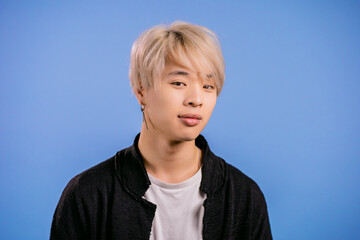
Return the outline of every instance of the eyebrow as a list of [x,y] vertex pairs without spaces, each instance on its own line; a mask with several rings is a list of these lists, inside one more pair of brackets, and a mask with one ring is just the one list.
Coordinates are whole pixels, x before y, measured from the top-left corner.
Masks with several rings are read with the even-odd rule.
[[172,71],[174,72],[170,72],[168,75],[168,76],[173,75],[180,75],[185,76],[189,75],[189,73],[184,71]]
[[[175,71],[171,72],[167,75],[169,76],[173,75],[178,76],[176,75],[184,76],[188,76],[189,74],[188,72],[184,71]],[[206,77],[209,79],[213,78],[213,75],[211,74],[206,74]]]

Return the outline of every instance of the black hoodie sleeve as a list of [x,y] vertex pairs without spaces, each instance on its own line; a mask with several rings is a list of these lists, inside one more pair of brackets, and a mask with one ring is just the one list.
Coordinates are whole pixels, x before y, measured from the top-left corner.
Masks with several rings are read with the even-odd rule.
[[78,183],[77,178],[73,178],[68,184],[64,190],[57,206],[54,214],[52,223],[50,236],[50,240],[75,240],[88,239],[87,232],[87,226],[86,213],[85,209],[84,202],[78,190]]
[[263,194],[259,188],[258,189],[258,190],[252,192],[253,206],[252,212],[251,227],[252,231],[251,232],[251,239],[258,240],[271,240],[272,238],[271,230],[269,220],[266,202]]

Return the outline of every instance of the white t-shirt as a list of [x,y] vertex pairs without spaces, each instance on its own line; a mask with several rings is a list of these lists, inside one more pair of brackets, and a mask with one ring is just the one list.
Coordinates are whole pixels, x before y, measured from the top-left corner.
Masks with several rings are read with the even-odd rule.
[[170,184],[163,182],[148,174],[151,184],[144,196],[145,199],[157,205],[155,216],[153,221],[150,239],[153,240],[195,240],[202,239],[203,221],[204,212],[203,203],[206,198],[206,194],[200,191],[201,175],[201,167],[196,174],[183,182],[175,184]]

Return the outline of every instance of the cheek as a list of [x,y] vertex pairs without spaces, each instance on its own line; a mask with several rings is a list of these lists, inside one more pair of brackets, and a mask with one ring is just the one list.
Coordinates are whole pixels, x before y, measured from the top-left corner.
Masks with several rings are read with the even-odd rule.
[[215,107],[217,98],[215,97],[211,97],[213,98],[208,99],[208,106],[207,110],[209,115],[211,115]]
[[159,106],[159,108],[170,108],[167,110],[181,106],[184,97],[180,91],[174,91],[171,89],[163,87],[165,88],[158,91],[154,91],[152,95],[151,101],[155,104],[156,104],[155,107]]
[[148,104],[148,113],[151,118],[155,121],[160,122],[165,122],[170,118],[174,118],[174,116],[177,116],[178,112],[178,106],[180,99],[175,95],[165,94],[167,95],[161,94],[154,94],[152,98],[148,100],[150,100]]

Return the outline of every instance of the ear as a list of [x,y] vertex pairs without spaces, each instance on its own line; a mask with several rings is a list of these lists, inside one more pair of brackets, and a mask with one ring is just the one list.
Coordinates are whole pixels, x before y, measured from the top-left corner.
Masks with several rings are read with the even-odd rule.
[[143,91],[138,88],[135,90],[135,95],[140,105],[145,101],[143,101],[144,99]]
[[139,87],[141,88],[137,88],[135,91],[135,94],[138,101],[140,105],[144,104],[144,97],[143,92],[144,92],[141,86]]

